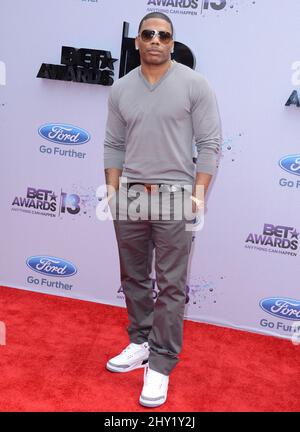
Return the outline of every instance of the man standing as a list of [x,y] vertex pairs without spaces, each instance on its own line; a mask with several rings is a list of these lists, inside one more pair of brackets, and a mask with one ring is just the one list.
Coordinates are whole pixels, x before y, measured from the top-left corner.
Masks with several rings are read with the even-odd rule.
[[[173,217],[183,197],[186,185],[192,189],[190,196],[194,212],[202,204],[198,192],[199,187],[206,192],[217,165],[217,156],[220,148],[221,134],[220,119],[215,95],[204,76],[183,65],[171,60],[174,47],[172,22],[169,17],[159,12],[148,13],[141,21],[135,43],[140,55],[141,65],[114,83],[108,100],[108,115],[104,148],[104,164],[109,202],[132,202],[131,194],[137,192],[144,198],[155,201],[168,192],[173,203]],[[186,220],[161,217],[164,210],[160,210],[154,215],[140,219],[132,218],[115,218],[114,223],[119,252],[121,281],[125,297],[129,320],[128,332],[130,343],[121,353],[107,362],[106,368],[114,372],[125,372],[145,366],[143,387],[139,401],[143,406],[154,407],[161,405],[166,401],[170,373],[177,364],[182,345],[183,322],[186,294],[186,283],[188,262],[193,232],[186,229]],[[151,274],[152,242],[155,248],[155,260],[156,280],[159,293],[155,304],[153,298]],[[196,167],[193,161],[193,138],[198,152]]]

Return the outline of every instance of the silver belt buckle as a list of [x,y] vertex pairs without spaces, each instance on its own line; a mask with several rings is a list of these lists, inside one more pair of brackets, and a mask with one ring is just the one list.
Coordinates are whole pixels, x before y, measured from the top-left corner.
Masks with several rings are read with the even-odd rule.
[[162,192],[170,192],[168,193],[179,191],[181,190],[181,186],[177,185],[163,184],[162,183],[159,190]]
[[170,185],[170,192],[175,192],[181,190],[181,187],[177,185]]

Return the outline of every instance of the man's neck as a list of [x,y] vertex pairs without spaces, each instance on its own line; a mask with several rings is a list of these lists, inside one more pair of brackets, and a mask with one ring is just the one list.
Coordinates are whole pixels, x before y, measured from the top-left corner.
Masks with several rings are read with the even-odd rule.
[[168,71],[172,64],[172,60],[171,59],[165,63],[161,65],[150,65],[143,62],[141,62],[141,71],[143,75],[150,84],[152,85],[159,81],[164,74]]

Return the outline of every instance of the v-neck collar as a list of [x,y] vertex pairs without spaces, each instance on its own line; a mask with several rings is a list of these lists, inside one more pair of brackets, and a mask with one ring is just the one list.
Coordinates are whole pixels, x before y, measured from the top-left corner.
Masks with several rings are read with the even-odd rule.
[[141,70],[141,66],[140,65],[138,69],[139,75],[146,86],[150,91],[154,91],[172,72],[176,66],[177,62],[174,60],[173,59],[171,66],[165,73],[156,83],[152,84],[149,83],[149,82],[144,76]]

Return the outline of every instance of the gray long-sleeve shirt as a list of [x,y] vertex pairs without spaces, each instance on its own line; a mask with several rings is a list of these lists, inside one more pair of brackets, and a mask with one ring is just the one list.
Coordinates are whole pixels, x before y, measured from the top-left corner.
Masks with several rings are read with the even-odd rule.
[[[173,62],[172,66],[158,82],[152,86],[144,77],[139,66],[115,82],[111,89],[108,102],[108,114],[104,147],[104,168],[118,168],[123,170],[122,175],[126,177],[128,182],[194,184],[195,172],[214,174],[217,164],[217,157],[221,142],[221,125],[218,107],[215,95],[206,78],[201,74],[180,63]],[[197,165],[193,164],[193,139],[197,150]]]

